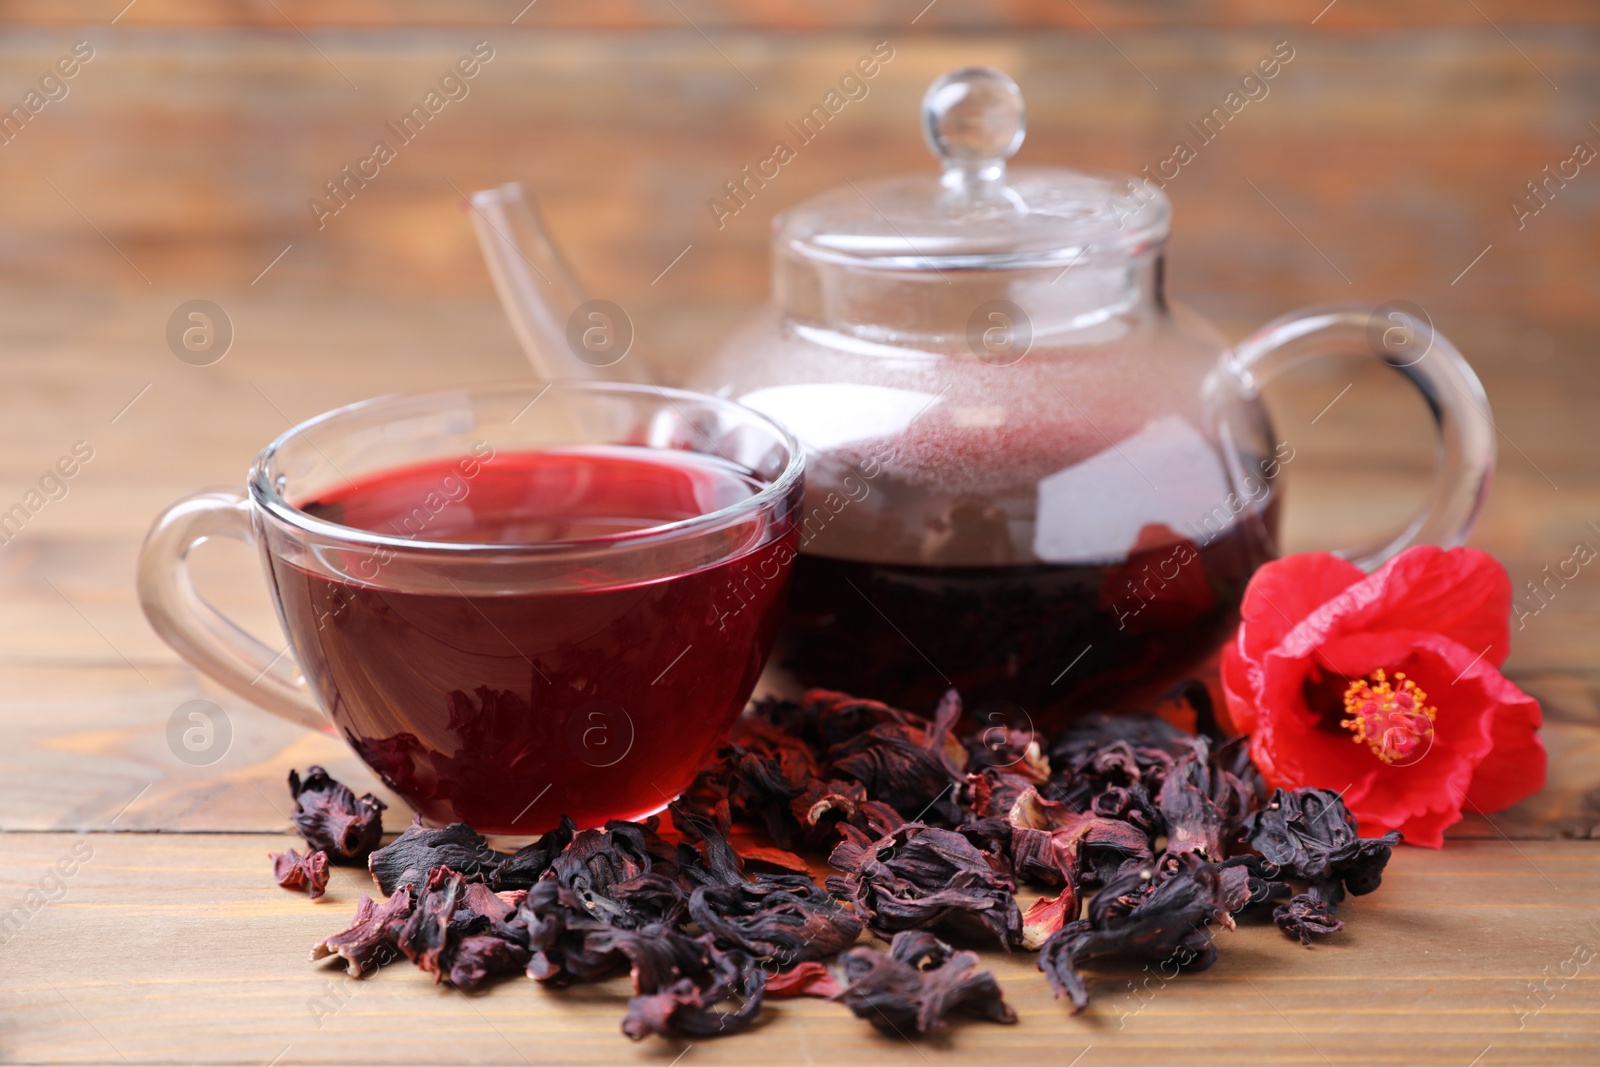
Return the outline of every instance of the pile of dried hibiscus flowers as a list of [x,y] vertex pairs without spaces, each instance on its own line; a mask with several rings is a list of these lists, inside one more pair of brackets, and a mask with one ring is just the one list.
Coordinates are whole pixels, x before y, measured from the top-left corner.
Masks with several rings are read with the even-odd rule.
[[[290,777],[296,823],[312,851],[272,857],[279,883],[320,896],[329,863],[366,863],[387,901],[362,896],[353,924],[315,945],[311,958],[340,957],[357,977],[400,957],[466,991],[495,976],[523,973],[555,988],[632,973],[634,992],[621,1028],[630,1036],[704,1037],[737,1032],[752,1023],[765,997],[809,995],[835,999],[879,1029],[902,1034],[939,1030],[952,1012],[1008,1023],[1016,1020],[992,973],[976,971],[977,956],[948,943],[1034,950],[1051,987],[1082,1012],[1090,998],[1079,967],[1116,956],[1201,970],[1215,960],[1211,926],[1257,908],[1304,944],[1343,927],[1336,910],[1345,895],[1374,891],[1398,834],[1365,840],[1336,794],[1314,789],[1268,791],[1242,743],[1189,735],[1154,715],[1087,718],[1051,740],[1026,729],[960,730],[960,698],[950,692],[930,720],[877,702],[816,689],[799,701],[758,701],[710,766],[669,810],[678,841],[661,837],[659,818],[577,831],[569,819],[520,852],[497,852],[463,823],[434,830],[417,823],[380,849],[382,802],[355,794],[318,768]],[[735,821],[758,824],[778,847],[735,848],[728,836]],[[826,851],[834,874],[819,888],[795,850]],[[1192,682],[1179,690],[1204,723],[1212,721],[1205,687]],[[1015,897],[1021,882],[1051,891],[1023,914]],[[857,942],[863,929],[890,943],[887,953]]]

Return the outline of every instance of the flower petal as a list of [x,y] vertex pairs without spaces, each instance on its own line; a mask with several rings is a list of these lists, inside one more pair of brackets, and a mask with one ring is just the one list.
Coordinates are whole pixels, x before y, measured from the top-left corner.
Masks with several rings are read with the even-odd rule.
[[1349,587],[1366,578],[1360,567],[1329,553],[1302,553],[1267,563],[1252,576],[1241,605],[1240,653],[1248,660],[1258,660],[1302,620]]
[[1546,782],[1548,757],[1537,731],[1542,724],[1542,711],[1539,703],[1489,665],[1480,661],[1462,679],[1478,676],[1479,682],[1498,704],[1492,724],[1493,753],[1477,767],[1467,794],[1469,808],[1485,815],[1500,811],[1542,790]]
[[1239,650],[1240,636],[1244,632],[1242,627],[1238,635],[1223,648],[1220,664],[1220,679],[1224,696],[1227,722],[1223,724],[1225,731],[1235,734],[1253,734],[1262,727],[1257,705],[1255,684],[1251,678],[1260,672]]
[[1402,552],[1372,574],[1354,584],[1311,615],[1324,618],[1323,631],[1411,630],[1435,633],[1455,641],[1498,667],[1509,652],[1511,584],[1503,566],[1488,553],[1469,548],[1441,549],[1435,546],[1416,546]]

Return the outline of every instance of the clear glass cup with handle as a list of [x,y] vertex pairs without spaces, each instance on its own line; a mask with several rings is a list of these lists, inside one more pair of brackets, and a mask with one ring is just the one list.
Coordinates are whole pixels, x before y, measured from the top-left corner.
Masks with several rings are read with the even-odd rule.
[[[339,733],[388,786],[433,823],[462,819],[482,832],[527,834],[547,830],[564,813],[586,826],[657,811],[689,783],[743,708],[770,651],[793,564],[804,464],[795,439],[771,419],[734,403],[693,393],[626,384],[537,382],[468,387],[379,398],[329,412],[291,429],[259,453],[244,490],[203,492],[178,500],[155,521],[138,561],[140,601],[155,631],[196,668],[240,696],[302,726]],[[186,558],[197,544],[216,536],[257,545],[289,646],[281,651],[249,635],[205,602],[191,579]]]

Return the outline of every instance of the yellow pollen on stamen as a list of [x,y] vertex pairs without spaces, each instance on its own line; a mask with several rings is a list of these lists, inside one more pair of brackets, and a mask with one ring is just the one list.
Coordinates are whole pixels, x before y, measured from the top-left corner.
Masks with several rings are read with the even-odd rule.
[[1367,677],[1352,681],[1344,693],[1344,709],[1347,716],[1339,725],[1352,732],[1355,743],[1363,743],[1385,763],[1392,764],[1410,759],[1432,742],[1437,708],[1427,704],[1427,694],[1402,672],[1397,672],[1391,684],[1384,669],[1378,669]]

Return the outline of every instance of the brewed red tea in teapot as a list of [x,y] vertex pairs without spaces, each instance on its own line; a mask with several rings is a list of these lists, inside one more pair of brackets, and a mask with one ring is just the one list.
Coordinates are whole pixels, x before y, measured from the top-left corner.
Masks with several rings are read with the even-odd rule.
[[[1164,267],[1171,208],[1162,191],[1144,178],[1008,164],[1025,137],[1020,90],[1001,72],[972,67],[940,77],[923,98],[923,132],[942,170],[883,181],[858,180],[792,208],[773,221],[773,299],[686,377],[690,387],[734,399],[787,425],[806,449],[806,494],[789,607],[776,658],[801,681],[927,709],[952,685],[973,709],[1002,700],[1040,721],[1145,695],[1190,670],[1229,638],[1249,576],[1277,553],[1281,474],[1297,455],[1293,436],[1275,431],[1259,396],[1262,382],[1285,367],[1321,353],[1365,354],[1397,370],[1423,392],[1439,427],[1439,470],[1424,510],[1395,538],[1347,555],[1372,566],[1416,540],[1459,543],[1477,512],[1493,462],[1493,433],[1480,383],[1450,343],[1404,307],[1326,307],[1281,318],[1232,348],[1208,323],[1168,301]],[[602,302],[584,303],[515,186],[476,195],[476,222],[500,292],[537,367],[550,376],[593,376],[606,356],[573,343]]]

